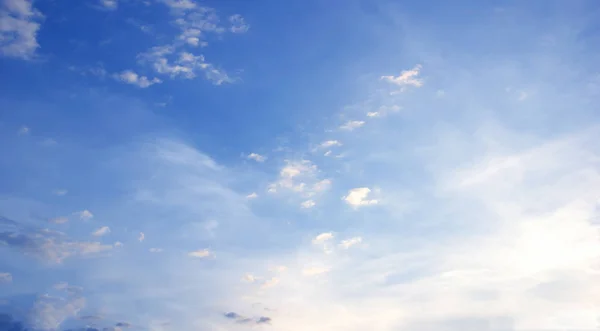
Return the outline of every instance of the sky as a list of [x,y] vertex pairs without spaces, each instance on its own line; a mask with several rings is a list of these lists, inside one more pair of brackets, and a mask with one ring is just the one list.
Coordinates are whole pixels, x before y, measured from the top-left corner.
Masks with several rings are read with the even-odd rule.
[[426,331],[599,330],[600,324],[600,3],[593,0],[404,1],[396,0],[229,0],[0,0],[0,331],[236,331],[240,330],[315,331],[413,330]]

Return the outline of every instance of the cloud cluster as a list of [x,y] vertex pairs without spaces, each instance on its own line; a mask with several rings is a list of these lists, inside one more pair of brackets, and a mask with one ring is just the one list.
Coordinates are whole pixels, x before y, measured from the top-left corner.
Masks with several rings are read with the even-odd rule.
[[39,46],[37,39],[37,34],[40,27],[40,20],[44,17],[33,6],[32,1],[28,0],[4,0],[0,5],[0,55],[8,57],[12,57],[24,59],[31,59],[34,55]]
[[63,233],[46,229],[38,229],[22,225],[12,220],[0,216],[0,243],[19,250],[28,255],[33,256],[47,262],[56,263],[60,263],[69,257],[80,256],[92,256],[99,253],[108,251],[112,249],[112,245],[106,245],[99,242],[94,242],[78,241],[71,239]]

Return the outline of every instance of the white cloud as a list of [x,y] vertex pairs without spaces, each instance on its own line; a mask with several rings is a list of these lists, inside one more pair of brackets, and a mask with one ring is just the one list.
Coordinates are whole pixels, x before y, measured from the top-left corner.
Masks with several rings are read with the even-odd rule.
[[11,273],[7,272],[0,272],[0,283],[11,283],[13,278]]
[[37,39],[37,34],[40,27],[39,21],[43,16],[33,8],[31,0],[4,0],[0,5],[0,53],[2,56],[26,59],[32,58],[39,46]]
[[151,248],[150,247],[149,252],[154,253],[158,253],[163,252],[163,249],[161,248]]
[[381,80],[385,81],[392,84],[399,86],[403,88],[406,86],[410,86],[419,87],[423,86],[423,81],[417,77],[420,73],[421,65],[416,65],[413,69],[409,70],[403,70],[399,76],[381,76]]
[[95,216],[88,210],[84,210],[79,212],[73,213],[77,215],[78,215],[81,220],[88,220],[93,218]]
[[360,237],[355,237],[344,240],[342,240],[339,245],[341,248],[348,249],[352,246],[359,244],[362,242],[362,238]]
[[354,207],[364,206],[369,205],[377,204],[379,200],[373,199],[367,199],[371,191],[368,187],[363,187],[361,188],[356,188],[349,190],[348,194],[344,197],[343,197],[346,203]]
[[145,234],[142,232],[140,232],[138,237],[138,241],[143,242],[145,238]]
[[121,242],[117,241],[112,245],[115,247],[122,247],[124,244]]
[[301,207],[306,209],[314,207],[317,204],[312,200],[307,200],[301,203]]
[[109,10],[113,10],[117,9],[118,5],[118,1],[116,0],[100,0],[100,5],[104,8]]
[[264,156],[256,153],[251,153],[246,157],[249,159],[253,160],[257,162],[263,162],[268,158]]
[[245,21],[243,17],[238,14],[237,14],[230,16],[228,20],[231,24],[230,31],[234,33],[244,33],[248,31],[250,27]]
[[324,148],[324,149],[336,146],[342,146],[342,144],[340,141],[336,140],[329,140],[322,142],[319,146],[320,148]]
[[303,268],[302,272],[304,276],[314,276],[326,273],[327,273],[332,269],[329,267],[309,267],[304,269]]
[[340,129],[345,130],[352,131],[355,129],[362,127],[365,123],[364,121],[356,120],[351,120],[340,126]]
[[258,194],[255,192],[252,193],[246,196],[247,199],[254,199],[258,197]]
[[190,0],[159,0],[163,3],[169,7],[174,10],[189,10],[193,9],[197,7],[197,5],[194,1]]
[[145,76],[141,76],[131,70],[126,70],[122,72],[114,75],[114,78],[118,80],[128,84],[135,85],[141,88],[146,88],[151,86],[155,84],[161,83],[162,81],[156,77],[151,79]]
[[[172,79],[181,77],[187,79],[192,79],[196,77],[199,71],[204,73],[205,77],[216,85],[220,85],[224,83],[232,83],[234,80],[230,77],[224,71],[220,70],[213,65],[206,62],[203,55],[195,55],[187,51],[176,52],[177,48],[171,45],[154,47],[148,51],[138,55],[138,59],[143,63],[147,63],[151,65],[156,73],[169,76]],[[190,29],[182,37],[189,43],[195,43],[195,39],[189,39]]]
[[326,233],[322,233],[316,236],[312,241],[313,244],[319,244],[332,239],[334,238],[334,236],[332,232],[324,232]]
[[308,160],[292,161],[288,160],[283,168],[279,171],[279,177],[277,181],[269,185],[268,192],[273,193],[277,192],[281,189],[291,191],[297,193],[306,198],[314,196],[317,192],[315,188],[319,189],[325,186],[325,182],[318,185],[317,175],[318,171],[317,166]]
[[204,258],[209,257],[213,254],[207,249],[200,249],[202,250],[193,251],[188,253],[188,256],[193,257],[200,258]]
[[110,233],[110,229],[108,226],[104,226],[99,228],[92,233],[93,236],[103,236],[109,233]]

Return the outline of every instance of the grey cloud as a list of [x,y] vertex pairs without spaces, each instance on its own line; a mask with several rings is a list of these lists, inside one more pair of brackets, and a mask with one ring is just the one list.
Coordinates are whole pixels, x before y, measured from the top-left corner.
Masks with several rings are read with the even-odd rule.
[[256,322],[258,324],[268,324],[270,323],[272,319],[269,317],[267,317],[263,316],[259,318]]
[[12,220],[0,216],[0,243],[19,250],[25,254],[39,258],[43,260],[58,263],[69,257],[76,256],[85,256],[106,251],[111,249],[112,245],[104,245],[99,242],[90,242],[76,241],[72,240],[64,233],[47,229],[42,229],[26,226]]
[[254,319],[246,317],[234,312],[229,312],[224,314],[225,317],[229,319],[234,320],[237,322],[235,323],[244,324],[269,324],[272,320],[270,317],[262,316],[257,319]]

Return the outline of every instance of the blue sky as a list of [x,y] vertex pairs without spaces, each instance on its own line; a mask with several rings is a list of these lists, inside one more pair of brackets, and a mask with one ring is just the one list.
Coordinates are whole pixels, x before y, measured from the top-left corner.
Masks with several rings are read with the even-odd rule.
[[600,120],[597,110],[600,99],[600,7],[596,1],[345,1],[45,0],[1,0],[0,13],[0,330],[106,330],[284,330],[423,330],[427,331],[594,330],[600,327]]

